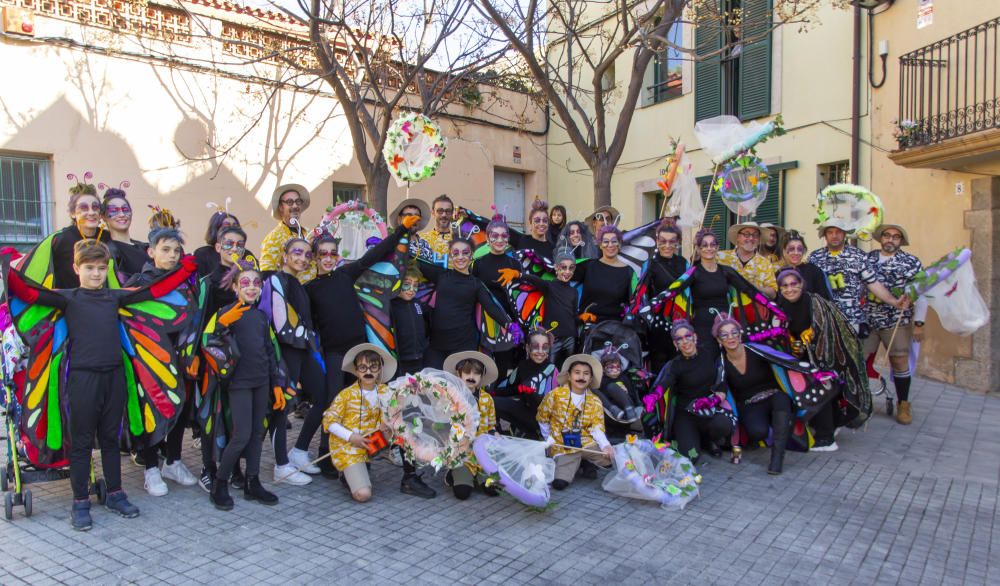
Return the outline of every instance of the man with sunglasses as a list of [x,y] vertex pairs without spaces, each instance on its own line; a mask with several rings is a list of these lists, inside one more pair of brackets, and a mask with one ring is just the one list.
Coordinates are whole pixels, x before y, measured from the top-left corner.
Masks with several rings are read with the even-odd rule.
[[[913,422],[909,393],[911,378],[909,363],[911,340],[921,341],[927,309],[927,302],[921,297],[913,308],[901,309],[885,303],[874,294],[870,293],[864,307],[866,320],[871,330],[869,336],[863,340],[864,355],[870,359],[882,345],[886,346],[896,393],[899,403],[895,421],[905,426]],[[894,224],[882,224],[873,232],[873,239],[881,243],[881,249],[868,252],[868,260],[878,282],[890,291],[902,289],[911,283],[916,274],[923,269],[921,261],[913,255],[900,249],[909,244],[907,233],[902,226]]]
[[774,299],[777,293],[777,285],[775,279],[775,268],[772,262],[758,252],[761,236],[761,227],[755,222],[746,222],[731,226],[728,232],[729,240],[736,243],[736,249],[720,251],[718,255],[718,263],[733,268],[742,276],[768,297]]
[[[261,271],[277,271],[281,269],[285,244],[294,237],[304,237],[310,231],[300,223],[302,214],[310,206],[310,194],[306,188],[297,184],[284,184],[275,189],[272,199],[271,214],[279,223],[264,239],[261,245],[260,267]],[[296,276],[302,284],[308,283],[316,276],[317,268],[311,260],[308,267]]]

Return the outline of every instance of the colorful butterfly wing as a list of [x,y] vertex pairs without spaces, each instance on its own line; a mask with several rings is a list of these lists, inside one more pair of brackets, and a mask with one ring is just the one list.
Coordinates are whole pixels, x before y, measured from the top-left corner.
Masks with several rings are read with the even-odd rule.
[[730,288],[730,305],[732,317],[741,323],[747,340],[754,342],[766,342],[779,349],[786,350],[788,337],[787,326],[787,318],[783,311],[772,301],[760,293],[749,295],[745,293],[737,292],[735,288]]
[[623,242],[619,254],[619,258],[632,269],[635,276],[640,279],[654,252],[656,244],[655,237],[655,232],[660,220],[655,220],[642,226],[626,231],[623,235]]
[[555,274],[554,264],[548,259],[540,257],[533,250],[520,250],[514,252],[513,256],[522,267],[522,272],[528,273],[540,278],[547,280],[555,280]]
[[391,299],[399,288],[400,278],[400,269],[396,264],[389,262],[379,262],[374,265],[363,274],[355,284],[355,288],[365,319],[365,328],[368,341],[394,354],[396,349],[396,342],[391,322],[390,307]]
[[515,318],[521,324],[527,328],[533,327],[538,324],[544,324],[544,297],[541,291],[530,284],[522,281],[516,281],[505,287],[511,302],[511,306],[515,312]]
[[30,453],[33,463],[40,466],[51,466],[65,459],[66,440],[68,436],[68,421],[65,416],[62,399],[67,367],[67,350],[68,330],[62,311],[36,304],[28,304],[16,298],[10,298],[9,305],[14,327],[24,340],[29,352],[23,387],[20,393],[22,409],[21,430],[27,442],[37,450]]
[[645,321],[650,328],[657,329],[664,332],[669,332],[672,322],[679,319],[690,320],[690,294],[688,287],[694,267],[692,267],[666,289],[638,310],[637,315]]

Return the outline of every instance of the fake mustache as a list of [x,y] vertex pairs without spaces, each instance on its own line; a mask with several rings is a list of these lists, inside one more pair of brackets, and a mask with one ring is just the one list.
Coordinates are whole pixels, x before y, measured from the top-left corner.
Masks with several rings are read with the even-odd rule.
[[478,383],[478,381],[474,379],[469,378],[465,378],[464,381],[470,384],[474,384]]

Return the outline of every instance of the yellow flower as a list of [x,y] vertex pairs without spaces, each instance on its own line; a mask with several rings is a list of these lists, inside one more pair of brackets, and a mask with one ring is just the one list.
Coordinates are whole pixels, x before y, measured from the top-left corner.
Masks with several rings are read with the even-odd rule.
[[637,440],[637,435],[633,434],[630,434],[626,436],[626,440],[628,444],[634,444]]

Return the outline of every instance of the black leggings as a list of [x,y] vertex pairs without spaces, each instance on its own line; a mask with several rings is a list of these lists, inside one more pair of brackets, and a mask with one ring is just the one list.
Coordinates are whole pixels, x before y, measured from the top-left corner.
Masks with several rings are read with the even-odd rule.
[[551,352],[552,361],[558,368],[562,366],[566,358],[575,353],[576,343],[575,337],[561,337],[555,339]]
[[190,419],[194,401],[192,393],[197,391],[189,386],[194,384],[185,380],[186,389],[186,398],[181,407],[182,412],[175,423],[173,428],[169,431],[165,440],[156,446],[148,446],[142,449],[142,453],[146,469],[158,467],[158,461],[161,450],[165,452],[166,464],[171,464],[181,459],[183,439]]
[[618,385],[608,385],[610,386],[593,391],[602,401],[605,406],[616,406],[623,411],[635,405],[631,396],[625,389]]
[[[300,450],[307,451],[317,430],[321,427],[324,411],[328,409],[334,398],[344,386],[344,374],[341,368],[344,354],[336,352],[329,352],[325,354],[324,359],[326,370],[325,381],[322,370],[309,353],[300,351],[300,379],[303,390],[308,389],[311,406],[303,421],[295,447]],[[325,433],[321,437],[319,448],[319,455],[329,453],[328,440]]]
[[111,370],[97,371],[70,368],[65,389],[69,403],[70,441],[70,476],[74,499],[84,500],[89,499],[91,460],[95,436],[99,440],[104,478],[109,493],[121,490],[121,456],[118,443],[119,433],[126,401],[125,378],[123,367],[119,366]]
[[770,430],[778,421],[787,422],[792,409],[791,401],[788,394],[780,391],[773,394],[766,399],[749,404],[744,403],[739,412],[739,419],[745,429],[748,441],[754,443],[767,439]]
[[228,481],[241,455],[246,457],[246,476],[259,476],[264,430],[264,419],[267,413],[272,394],[268,384],[248,389],[228,389],[230,416],[232,427],[231,436],[222,454],[215,478],[222,481]]
[[673,426],[673,434],[678,446],[678,451],[686,457],[690,457],[692,450],[700,455],[703,435],[707,435],[710,440],[719,443],[724,442],[726,438],[732,434],[733,428],[732,421],[726,416],[718,413],[708,418],[691,414],[680,408],[676,408]]

